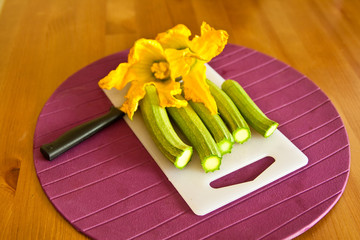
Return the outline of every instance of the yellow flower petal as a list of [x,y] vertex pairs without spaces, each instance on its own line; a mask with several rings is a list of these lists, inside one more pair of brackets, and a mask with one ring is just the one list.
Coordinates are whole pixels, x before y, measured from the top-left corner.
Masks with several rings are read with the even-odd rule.
[[159,62],[163,61],[166,62],[166,57],[165,59],[164,51],[160,43],[154,40],[146,39],[141,39],[136,41],[129,56],[129,60],[132,64],[128,71],[128,76],[129,78],[138,80],[143,79],[148,79],[145,81],[151,81],[156,80],[153,75],[151,68],[155,62]]
[[167,81],[160,83],[162,82],[155,82],[153,83],[156,87],[158,93],[160,106],[165,107],[179,107],[177,108],[183,107],[187,105],[187,101],[183,100],[180,100],[174,97],[175,96],[181,94],[182,91],[180,87],[180,83],[173,80],[167,80]]
[[193,56],[189,49],[178,50],[170,48],[169,49],[165,49],[164,55],[165,53],[166,58],[169,63],[171,71],[171,79],[175,79],[184,75],[188,74],[189,71],[194,62]]
[[143,83],[140,83],[136,81],[132,81],[131,84],[131,85],[125,97],[127,99],[120,108],[120,110],[126,113],[131,120],[133,117],[134,112],[137,110],[138,106],[138,102],[144,97],[146,93],[144,88],[145,88]]
[[125,87],[127,83],[138,79],[151,77],[152,73],[150,68],[154,61],[155,60],[159,61],[161,60],[165,60],[164,52],[161,45],[157,41],[153,40],[144,39],[140,39],[135,42],[133,47],[130,51],[128,58],[128,63],[121,63],[116,69],[112,71],[105,77],[99,81],[99,85],[101,88],[108,89],[115,88],[120,90]]
[[165,48],[183,49],[188,47],[189,43],[189,37],[191,36],[191,32],[186,26],[182,24],[179,24],[165,32],[161,33],[159,33],[155,39],[156,40]]
[[191,50],[195,52],[200,59],[208,63],[212,58],[216,56],[222,52],[226,44],[227,44],[228,36],[227,32],[222,30],[216,30],[206,23],[204,21],[201,27],[201,36],[195,36],[191,42]]
[[195,64],[188,75],[184,76],[183,79],[184,96],[186,100],[191,100],[194,102],[202,102],[209,110],[211,114],[217,114],[217,106],[214,97],[211,95],[208,84],[206,82],[206,68],[203,61],[198,60]]
[[127,77],[125,77],[127,72],[130,65],[131,64],[125,63],[120,63],[116,69],[111,71],[107,76],[100,80],[98,84],[99,84],[100,88],[107,89],[115,88],[121,90],[131,79]]
[[154,60],[159,60],[157,61],[165,60],[165,58],[163,54],[163,49],[161,45],[158,41],[150,39],[140,39],[135,42],[135,43],[133,48],[129,55],[129,63],[137,63],[141,62],[144,64],[152,64]]

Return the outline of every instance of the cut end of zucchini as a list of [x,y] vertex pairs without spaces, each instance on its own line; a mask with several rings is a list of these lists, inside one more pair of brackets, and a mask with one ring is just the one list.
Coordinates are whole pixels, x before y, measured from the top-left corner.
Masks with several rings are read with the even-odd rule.
[[187,165],[191,158],[193,152],[192,148],[187,148],[189,149],[185,149],[183,153],[178,157],[177,158],[174,164],[177,168],[182,169]]
[[222,155],[229,153],[231,153],[231,151],[233,146],[233,142],[232,142],[227,139],[225,139],[223,140],[218,143],[219,149]]
[[217,156],[211,156],[207,158],[202,162],[203,169],[204,169],[206,173],[209,172],[214,172],[215,170],[219,170],[219,169],[221,162],[221,158],[220,158]]
[[266,138],[273,134],[273,133],[277,128],[279,124],[275,122],[273,122],[275,123],[271,125],[265,133],[264,136]]
[[243,128],[241,129],[239,129],[233,132],[234,140],[239,143],[243,143],[247,141],[250,137],[251,135],[249,129]]

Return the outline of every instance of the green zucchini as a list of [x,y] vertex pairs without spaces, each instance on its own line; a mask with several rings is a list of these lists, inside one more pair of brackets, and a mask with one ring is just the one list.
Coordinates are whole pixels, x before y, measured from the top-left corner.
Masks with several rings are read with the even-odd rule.
[[177,134],[174,129],[171,123],[167,113],[166,109],[159,105],[159,100],[155,86],[150,85],[145,87],[146,94],[140,102],[140,109],[146,126],[151,135],[152,139],[160,150],[177,168],[181,169],[185,167],[190,160],[193,152],[193,148],[182,141]]
[[[221,162],[222,156],[217,144],[211,134],[206,127],[200,118],[189,104],[185,107],[180,108],[172,107],[168,107],[167,110],[169,114],[181,131],[190,142],[197,152],[199,156],[203,169],[207,172],[212,172],[219,169]],[[178,96],[179,99],[184,97]]]
[[246,142],[251,136],[250,128],[245,120],[234,103],[227,94],[212,82],[209,80],[207,80],[211,94],[212,94],[216,102],[220,116],[228,126],[234,138],[235,142],[242,143]]
[[233,80],[227,80],[222,84],[222,88],[228,95],[233,101],[250,126],[254,128],[258,132],[266,138],[270,136],[277,128],[279,124],[276,122],[268,118],[261,110],[253,101],[248,95],[244,89],[242,88],[240,84]]
[[234,143],[234,139],[233,136],[228,129],[221,117],[217,114],[214,115],[210,113],[210,111],[206,108],[204,104],[199,102],[194,102],[190,100],[188,102],[190,105],[192,107],[203,122],[212,135],[214,139],[217,144],[222,155],[227,154],[225,153],[230,153]]

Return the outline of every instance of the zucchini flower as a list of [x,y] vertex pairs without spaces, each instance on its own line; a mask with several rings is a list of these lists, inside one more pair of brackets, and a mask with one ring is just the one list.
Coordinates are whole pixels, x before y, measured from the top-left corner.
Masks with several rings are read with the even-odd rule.
[[202,102],[209,110],[213,114],[217,114],[217,107],[214,99],[210,92],[208,84],[206,82],[206,67],[204,64],[208,62],[213,58],[222,52],[227,43],[228,35],[226,31],[220,30],[216,30],[203,21],[201,28],[201,36],[196,35],[193,39],[190,40],[191,32],[185,25],[180,24],[167,31],[157,35],[156,39],[163,47],[169,55],[175,56],[175,52],[179,51],[183,54],[182,58],[191,65],[189,71],[182,75],[184,94],[185,100],[191,100],[195,102]]
[[[153,85],[156,87],[161,107],[182,107],[187,105],[187,101],[178,99],[174,97],[182,92],[179,81],[174,81],[189,70],[190,66],[185,60],[178,57],[172,58],[166,56],[165,52],[160,43],[155,40],[145,39],[138,39],[135,43],[128,56],[128,62],[119,64],[119,66],[105,77],[99,81],[99,86],[104,89],[108,89],[115,88],[119,90],[123,89],[129,82],[131,85],[125,97],[127,99],[119,109],[127,114],[130,119],[132,119],[134,112],[137,110],[139,101],[146,95],[145,86],[149,85]],[[182,54],[180,50],[177,54]]]

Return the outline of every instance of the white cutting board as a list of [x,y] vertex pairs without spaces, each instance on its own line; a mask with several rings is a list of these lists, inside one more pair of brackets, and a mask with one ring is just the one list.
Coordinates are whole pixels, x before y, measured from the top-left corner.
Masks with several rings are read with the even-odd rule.
[[[308,161],[307,157],[288,139],[277,129],[268,139],[263,137],[252,129],[252,135],[250,140],[243,144],[234,144],[231,154],[224,155],[220,169],[214,172],[209,173],[205,173],[201,166],[199,158],[195,151],[192,159],[186,167],[182,170],[178,169],[162,154],[153,141],[145,126],[140,112],[138,110],[134,115],[133,120],[125,117],[126,122],[162,170],[167,177],[195,214],[200,215],[205,215],[278,179],[306,165]],[[251,181],[220,188],[214,188],[210,186],[210,183],[220,178],[267,156],[274,158],[275,162],[273,163],[255,179]],[[120,91],[113,89],[104,91],[115,106],[120,106],[127,89]],[[220,87],[224,79],[207,64],[207,77]]]

